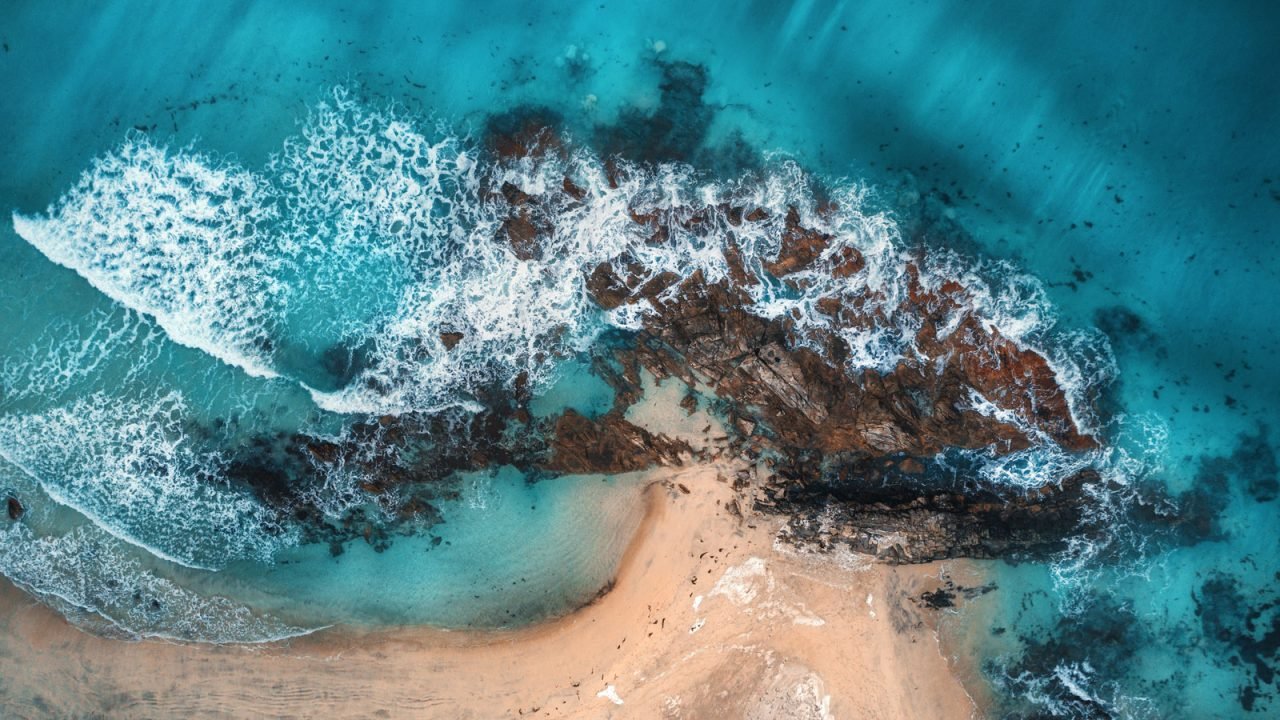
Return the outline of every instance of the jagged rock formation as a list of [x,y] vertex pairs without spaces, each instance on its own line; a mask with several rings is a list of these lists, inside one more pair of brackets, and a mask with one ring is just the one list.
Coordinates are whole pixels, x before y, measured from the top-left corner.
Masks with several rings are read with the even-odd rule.
[[[740,432],[804,470],[766,476],[767,489],[785,498],[785,502],[755,502],[755,509],[789,515],[791,539],[825,547],[837,542],[889,562],[920,562],[949,557],[987,557],[1052,553],[1064,547],[1064,538],[1081,528],[1084,475],[1029,496],[1017,489],[979,488],[940,482],[924,469],[932,456],[946,449],[995,447],[1006,453],[1031,446],[1030,427],[1070,450],[1089,450],[1096,442],[1078,430],[1046,359],[968,321],[941,340],[936,329],[949,297],[929,294],[915,283],[910,300],[924,322],[916,339],[919,355],[884,375],[869,370],[852,379],[838,364],[847,351],[832,334],[823,353],[796,346],[787,321],[767,321],[747,311],[745,294],[729,282],[710,284],[695,276],[680,286],[673,300],[662,300],[662,282],[635,286],[610,266],[600,266],[589,285],[604,308],[645,299],[657,309],[636,341],[627,364],[640,364],[660,378],[677,377],[692,386],[710,389],[723,401]],[[816,256],[822,237],[789,221],[781,254],[765,267],[782,276]],[[858,474],[886,459],[919,472],[906,474],[892,489]],[[972,391],[1027,421],[1022,427],[975,410],[969,400]],[[845,323],[867,321],[835,298],[826,306],[830,315]],[[834,474],[846,478],[839,493],[820,478]],[[630,397],[635,384],[619,383],[620,397]],[[948,284],[943,293],[961,293],[959,284]]]
[[616,473],[638,471],[656,465],[680,465],[682,455],[690,455],[692,451],[687,443],[669,438],[660,434],[656,435],[625,420],[619,414],[611,413],[594,422],[572,410],[567,410],[557,421],[552,432],[551,455],[545,465],[548,469],[566,473]]
[[[746,445],[780,456],[791,472],[768,474],[763,485],[782,502],[756,501],[755,508],[791,516],[791,536],[801,542],[842,543],[890,562],[918,562],[957,556],[983,557],[1049,553],[1061,549],[1064,538],[1082,526],[1083,483],[1097,479],[1085,473],[1030,494],[1014,489],[984,488],[929,472],[932,457],[947,449],[993,448],[1008,453],[1048,440],[1072,452],[1092,449],[1097,443],[1076,426],[1065,395],[1045,357],[1020,347],[970,316],[944,333],[940,329],[963,303],[965,288],[953,280],[932,291],[920,282],[918,264],[909,265],[908,309],[919,318],[915,356],[903,359],[889,374],[866,370],[852,378],[841,364],[850,351],[833,331],[820,338],[818,351],[800,344],[790,318],[768,320],[752,313],[746,287],[766,281],[746,266],[730,232],[723,250],[731,278],[711,284],[697,273],[682,282],[669,272],[654,276],[625,256],[598,265],[587,280],[590,294],[605,310],[644,301],[654,308],[633,343],[596,367],[618,392],[615,413],[640,398],[639,366],[660,378],[676,377],[693,389],[715,394]],[[582,433],[583,420],[567,418],[556,428],[557,456],[571,457],[578,472],[590,466],[589,448],[601,448],[596,460],[609,464],[618,444],[639,451],[646,443],[632,429],[595,424]],[[814,266],[832,238],[802,224],[799,213],[791,207],[782,225],[779,253],[762,264],[773,282]],[[711,209],[690,207],[659,214],[632,212],[631,219],[650,233],[650,244],[667,243],[677,222],[686,231],[707,221]],[[835,327],[865,325],[886,320],[834,294],[817,303]],[[829,271],[838,279],[859,272],[866,264],[856,250],[845,247]],[[765,208],[719,207],[731,227],[769,219]],[[515,218],[528,216],[534,198],[504,186]],[[903,470],[890,485],[869,468],[887,463]],[[974,393],[1006,413],[980,412],[971,400]],[[650,443],[650,461],[669,462],[672,454]],[[576,199],[577,187],[566,177],[563,191]],[[601,434],[620,430],[612,441]]]
[[889,563],[913,563],[959,557],[1020,559],[1046,556],[1065,550],[1067,538],[1097,530],[1087,510],[1084,485],[1101,481],[1092,470],[1081,471],[1060,483],[1029,490],[975,485],[958,476],[910,458],[869,460],[834,466],[830,470],[786,468],[764,485],[754,505],[759,511],[785,514],[789,519],[783,535],[795,544],[823,550],[841,546]]
[[[514,394],[498,387],[482,399],[485,411],[462,418],[387,418],[358,425],[343,443],[296,437],[286,453],[287,474],[247,465],[239,473],[265,497],[304,516],[308,511],[291,486],[271,478],[355,467],[367,478],[361,489],[377,495],[391,488],[428,487],[451,473],[507,463],[542,474],[627,472],[684,462],[694,454],[688,445],[629,423],[624,412],[642,397],[641,369],[686,383],[689,392],[710,396],[735,436],[734,445],[754,467],[750,482],[740,483],[756,510],[789,516],[792,540],[827,547],[837,542],[889,562],[916,562],[955,556],[1012,556],[1053,552],[1082,524],[1083,484],[1097,479],[1085,473],[1037,492],[981,487],[934,466],[939,452],[986,448],[1004,454],[1049,441],[1073,453],[1093,449],[1097,442],[1078,428],[1047,358],[1015,343],[968,312],[967,289],[958,281],[923,283],[924,249],[906,263],[906,292],[895,311],[914,318],[913,349],[891,369],[850,371],[845,362],[852,352],[838,330],[877,327],[889,322],[884,306],[832,291],[815,304],[828,321],[825,329],[799,328],[791,315],[767,318],[752,312],[751,288],[765,282],[803,289],[796,273],[820,271],[839,281],[862,271],[867,262],[855,248],[842,246],[831,256],[832,237],[805,224],[794,206],[778,219],[766,207],[677,207],[660,212],[631,209],[630,218],[652,246],[667,243],[680,232],[718,232],[728,276],[711,283],[699,271],[683,279],[670,272],[655,274],[627,255],[601,262],[584,278],[588,294],[604,310],[644,302],[643,328],[595,357],[594,371],[615,389],[615,407],[601,418],[570,412],[537,421],[528,412],[528,389],[518,380]],[[541,239],[552,233],[555,214],[546,207],[583,201],[586,192],[567,176],[558,187],[533,192],[507,181],[489,191],[508,208],[494,239],[525,261],[542,257]],[[565,153],[564,143],[548,125],[555,117],[543,111],[495,118],[488,128],[487,146],[499,159],[518,160]],[[777,255],[749,265],[735,239],[735,227],[778,232]],[[430,495],[409,493],[403,516],[431,517]],[[461,340],[461,334],[441,328],[446,350]],[[610,164],[613,182],[621,170]]]

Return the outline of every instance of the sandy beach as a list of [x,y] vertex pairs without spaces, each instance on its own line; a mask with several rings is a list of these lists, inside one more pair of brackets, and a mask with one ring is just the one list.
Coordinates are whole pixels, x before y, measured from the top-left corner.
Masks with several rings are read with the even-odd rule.
[[647,493],[646,516],[620,565],[614,587],[594,603],[566,617],[525,631],[467,633],[411,628],[367,634],[330,631],[272,646],[211,646],[107,640],[84,633],[6,582],[0,592],[0,694],[5,717],[341,717],[824,718],[969,718],[976,707],[941,652],[929,616],[908,600],[936,581],[940,566],[891,567],[796,555],[773,547],[773,526],[761,516],[742,518],[727,508],[735,496],[715,465],[657,475]]

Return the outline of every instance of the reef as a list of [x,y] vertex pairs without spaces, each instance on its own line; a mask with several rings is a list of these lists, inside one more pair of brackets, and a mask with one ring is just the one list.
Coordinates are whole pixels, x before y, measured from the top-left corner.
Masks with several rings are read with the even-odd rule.
[[[752,287],[767,284],[798,293],[815,287],[815,271],[835,282],[863,271],[868,262],[856,248],[832,245],[832,236],[806,224],[795,206],[782,214],[757,205],[686,205],[628,211],[630,220],[653,248],[690,234],[718,244],[730,272],[718,280],[653,271],[629,253],[613,257],[585,271],[584,289],[603,312],[642,304],[641,327],[596,344],[592,369],[616,391],[613,408],[599,418],[572,411],[537,419],[528,410],[530,391],[523,377],[480,393],[480,412],[387,416],[358,424],[340,441],[297,436],[265,444],[279,449],[264,467],[262,447],[231,469],[266,501],[302,520],[322,518],[303,490],[340,469],[359,471],[361,492],[387,499],[400,519],[433,522],[433,501],[450,491],[442,480],[459,471],[514,464],[535,480],[561,474],[615,473],[715,459],[678,440],[628,422],[625,411],[643,398],[641,371],[686,385],[686,408],[706,397],[728,430],[731,450],[745,469],[734,479],[747,508],[788,518],[785,538],[825,550],[839,544],[889,563],[921,562],[950,557],[1040,558],[1065,548],[1065,538],[1088,531],[1086,486],[1100,481],[1090,470],[1032,490],[980,482],[954,453],[967,451],[999,456],[1051,445],[1066,453],[1085,453],[1099,444],[1077,425],[1064,389],[1045,355],[1019,344],[969,310],[971,290],[958,278],[939,283],[922,279],[930,248],[920,242],[905,260],[906,291],[900,298],[870,298],[834,291],[815,300],[825,325],[802,325],[793,314],[769,318],[753,311]],[[559,209],[583,202],[586,190],[568,175],[555,188],[523,188],[506,179],[488,189],[507,211],[493,238],[526,263],[543,257],[540,239],[553,232]],[[566,155],[554,113],[535,108],[494,118],[486,127],[485,146],[497,165]],[[842,331],[872,328],[910,317],[912,350],[890,368],[849,368],[854,350]],[[642,117],[638,127],[670,141],[642,143],[673,157],[687,156],[699,143]],[[695,69],[665,65],[664,97],[702,96]],[[383,533],[356,510],[350,521],[319,523],[330,542]],[[735,238],[747,231],[776,236],[777,254],[749,264]],[[608,182],[616,188],[633,166],[609,162]],[[441,328],[440,339],[448,352],[464,339],[455,329]],[[626,134],[616,130],[599,132],[613,146]],[[837,211],[834,201],[822,200],[817,215]]]
[[[731,280],[709,284],[696,275],[673,289],[660,279],[637,284],[624,259],[597,267],[588,286],[603,308],[644,300],[656,308],[629,350],[614,353],[626,364],[639,364],[661,379],[676,377],[692,390],[713,393],[737,434],[747,463],[768,456],[749,473],[754,509],[787,515],[792,540],[827,547],[837,542],[889,562],[923,562],[946,557],[1009,557],[1047,554],[1064,549],[1064,538],[1082,528],[1085,482],[1098,478],[1087,472],[1032,492],[979,485],[936,467],[935,457],[946,450],[992,448],[1000,454],[1022,450],[1046,439],[1076,453],[1095,447],[1096,440],[1080,432],[1045,358],[985,329],[970,317],[943,340],[937,332],[944,312],[959,305],[960,284],[948,283],[936,294],[915,284],[906,302],[921,321],[916,339],[917,355],[884,374],[868,369],[852,377],[840,366],[850,351],[833,331],[820,335],[818,351],[804,343],[789,320],[769,321],[749,312],[741,284],[764,282],[739,265]],[[825,237],[800,225],[794,211],[785,218],[780,254],[764,268],[778,280],[813,262],[825,248]],[[820,299],[819,306],[841,326],[882,322],[836,297]],[[975,393],[1011,415],[1009,419],[976,410],[970,393]],[[730,208],[727,216],[749,223],[763,219],[759,208]],[[853,272],[862,259],[851,253],[836,262],[832,273]],[[631,398],[634,386],[619,386],[620,397]],[[664,236],[661,222],[654,221],[656,237]]]
[[[908,263],[909,291],[899,309],[918,319],[914,354],[886,373],[868,369],[851,375],[842,364],[851,352],[838,330],[889,322],[882,307],[869,308],[834,293],[818,300],[818,309],[833,320],[825,330],[799,329],[792,317],[769,320],[751,312],[747,287],[764,282],[800,285],[792,276],[817,265],[832,238],[803,224],[794,206],[779,220],[760,207],[677,207],[660,214],[632,212],[631,219],[651,233],[651,244],[665,243],[678,230],[721,234],[730,277],[710,283],[697,272],[682,282],[670,274],[648,275],[633,257],[619,257],[594,267],[586,287],[604,310],[641,302],[653,308],[628,346],[615,349],[604,373],[618,392],[614,415],[639,399],[638,367],[660,379],[677,378],[692,393],[711,394],[736,438],[734,446],[751,468],[739,484],[759,511],[787,515],[793,541],[826,546],[839,542],[888,562],[921,562],[947,557],[1014,557],[1055,553],[1086,524],[1084,485],[1099,479],[1089,470],[1034,491],[980,485],[970,477],[937,466],[939,454],[952,449],[984,449],[1007,454],[1048,442],[1074,453],[1096,448],[1097,442],[1078,428],[1047,358],[1006,338],[969,315],[944,333],[942,329],[966,303],[966,288],[956,280],[926,289],[916,263]],[[612,442],[595,433],[565,433],[583,423],[576,419],[556,424],[557,455],[569,455],[566,445],[623,445],[646,449],[651,463],[672,464],[680,457],[662,435],[645,442],[623,422],[612,425],[617,436]],[[756,269],[747,266],[733,240],[735,227],[770,222],[780,235],[779,252]],[[866,264],[857,250],[845,247],[825,267],[837,279],[859,272]],[[522,194],[512,213],[527,213],[531,199]],[[979,411],[974,394],[998,410]],[[576,187],[566,178],[563,192],[573,196]],[[572,467],[583,472],[591,466],[577,461]]]

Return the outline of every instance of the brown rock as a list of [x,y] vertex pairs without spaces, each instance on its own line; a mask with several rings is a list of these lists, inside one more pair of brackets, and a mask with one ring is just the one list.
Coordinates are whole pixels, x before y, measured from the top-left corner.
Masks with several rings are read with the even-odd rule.
[[316,460],[325,464],[333,464],[338,460],[341,450],[339,446],[331,442],[317,440],[309,443],[305,446],[307,451]]
[[753,286],[759,284],[759,279],[746,269],[744,256],[735,239],[727,238],[722,248],[722,252],[729,267],[730,276],[735,284],[742,287]]
[[544,232],[534,220],[530,211],[526,208],[519,208],[502,223],[501,232],[517,257],[522,260],[533,260],[541,258],[542,251],[538,238]]
[[582,201],[586,196],[586,191],[575,183],[567,176],[563,179],[562,188],[565,194],[578,201]]
[[786,219],[786,227],[782,237],[781,248],[778,256],[774,261],[765,263],[765,268],[776,277],[782,277],[791,273],[808,268],[822,253],[827,248],[831,236],[801,226],[798,212],[794,207],[789,209]]
[[832,271],[833,276],[839,278],[847,278],[859,272],[864,269],[866,264],[864,259],[861,254],[855,249],[847,246],[840,249],[839,253]]
[[446,349],[451,350],[458,345],[465,336],[463,333],[454,331],[446,331],[440,333],[440,338]]
[[[837,338],[828,336],[824,353],[804,348],[791,349],[787,320],[766,321],[747,312],[749,302],[731,277],[728,283],[707,284],[698,274],[676,287],[675,301],[657,302],[657,295],[671,291],[673,278],[660,275],[638,288],[604,263],[587,283],[600,305],[611,308],[640,296],[653,299],[657,312],[636,342],[636,358],[658,377],[677,376],[695,385],[694,371],[708,379],[716,393],[740,408],[750,408],[769,428],[778,446],[834,452],[856,451],[878,455],[900,453],[923,456],[951,447],[971,448],[997,444],[1006,451],[1026,447],[1031,441],[1021,429],[972,410],[969,393],[975,388],[992,402],[1021,414],[1072,449],[1091,447],[1093,440],[1079,434],[1045,359],[988,333],[973,321],[941,341],[931,333],[963,291],[957,284],[936,297],[919,290],[912,299],[912,308],[923,316],[918,344],[924,357],[908,359],[887,376],[868,371],[852,379],[838,363],[846,351]],[[886,321],[878,313],[870,314],[833,296],[819,300],[818,309],[846,326],[870,326]],[[847,253],[845,260],[852,264],[861,257]]]
[[522,206],[531,202],[533,198],[512,183],[508,182],[504,182],[500,189],[500,191],[509,204],[517,206]]
[[597,304],[608,311],[630,302],[632,290],[616,272],[611,264],[607,262],[602,262],[593,271],[587,281],[587,286]]
[[692,452],[686,442],[674,440],[660,434],[655,435],[625,420],[620,414],[610,413],[597,420],[591,420],[569,409],[556,422],[551,443],[551,456],[546,465],[547,469],[567,473],[616,473],[638,471],[657,465],[680,465],[682,454]]
[[698,404],[698,399],[696,395],[692,393],[686,393],[679,403],[680,407],[684,409],[688,415],[692,415],[697,410]]

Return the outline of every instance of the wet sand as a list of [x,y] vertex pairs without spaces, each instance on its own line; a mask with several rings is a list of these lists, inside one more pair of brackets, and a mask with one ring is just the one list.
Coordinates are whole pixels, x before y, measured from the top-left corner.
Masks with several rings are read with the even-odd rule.
[[5,581],[0,597],[0,716],[18,718],[101,716],[140,718],[343,717],[414,718],[572,717],[701,718],[970,718],[978,711],[939,647],[932,612],[921,610],[908,599],[935,585],[940,565],[893,568],[843,558],[802,556],[774,547],[774,520],[731,512],[730,467],[705,466],[656,473],[646,496],[645,518],[620,563],[614,586],[594,603],[563,618],[525,630],[481,633],[411,628],[364,633],[332,630],[270,646],[213,646],[109,640],[85,634]]

